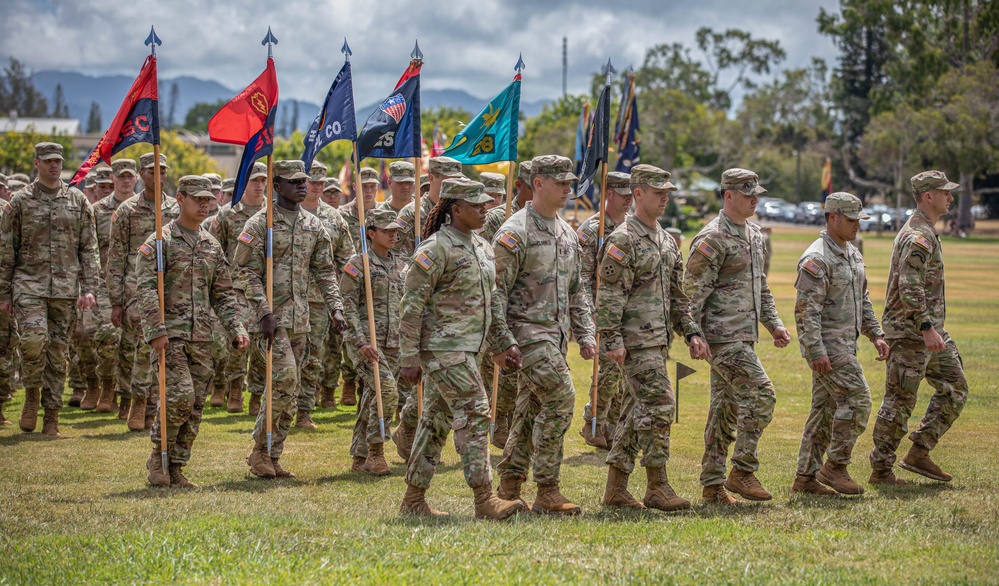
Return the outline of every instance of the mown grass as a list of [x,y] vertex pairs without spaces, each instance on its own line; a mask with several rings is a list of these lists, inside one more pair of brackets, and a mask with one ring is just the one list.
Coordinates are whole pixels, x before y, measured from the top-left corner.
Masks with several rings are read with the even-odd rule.
[[[859,498],[790,497],[798,444],[809,402],[810,376],[795,344],[783,351],[762,343],[759,351],[779,393],[776,416],[762,438],[760,479],[775,495],[773,502],[720,510],[699,505],[698,477],[709,377],[704,364],[684,361],[700,371],[680,384],[680,420],[672,432],[672,459],[668,467],[673,487],[696,504],[687,514],[625,513],[603,509],[599,504],[606,475],[604,454],[584,445],[578,434],[590,370],[573,347],[570,360],[578,392],[576,418],[566,440],[563,491],[585,507],[583,516],[566,520],[524,516],[507,523],[476,522],[456,453],[449,447],[428,496],[432,505],[453,515],[439,523],[401,518],[396,513],[404,490],[402,462],[391,452],[392,477],[377,479],[349,473],[350,409],[316,412],[319,432],[292,432],[282,463],[299,477],[290,481],[260,481],[249,476],[244,461],[250,447],[251,418],[209,408],[187,475],[205,488],[192,492],[146,487],[144,463],[151,447],[146,434],[129,434],[121,421],[68,408],[62,418],[63,439],[50,441],[7,425],[0,434],[0,583],[387,583],[761,583],[994,583],[999,581],[999,473],[996,415],[999,404],[999,369],[994,362],[999,346],[999,246],[993,241],[945,241],[948,282],[948,327],[962,351],[972,394],[960,419],[933,455],[956,478],[949,484],[932,482],[899,470],[913,488],[869,491]],[[780,313],[793,331],[793,265],[814,235],[777,230],[771,280]],[[866,237],[866,259],[876,311],[880,316],[892,237]],[[883,393],[884,371],[866,342],[860,351],[877,408]],[[851,470],[857,480],[867,480],[870,431],[860,439]],[[642,470],[632,476],[632,490],[641,496],[645,478]],[[6,413],[14,420],[23,396],[20,392]],[[916,414],[925,409],[930,387],[924,386]]]

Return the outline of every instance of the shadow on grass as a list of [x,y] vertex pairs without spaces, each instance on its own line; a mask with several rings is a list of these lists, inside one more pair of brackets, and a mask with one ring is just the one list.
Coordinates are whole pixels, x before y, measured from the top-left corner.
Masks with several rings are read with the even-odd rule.
[[879,497],[897,500],[912,500],[928,496],[936,496],[943,493],[953,491],[958,489],[952,485],[946,483],[930,480],[923,482],[912,482],[911,480],[909,485],[900,487],[894,486],[888,486],[884,487],[876,485],[869,485],[867,490],[871,491]]
[[38,432],[25,433],[15,429],[15,434],[8,437],[0,438],[0,446],[16,446],[23,443],[42,443],[72,439],[65,437],[56,437],[46,436]]
[[149,432],[145,430],[141,432],[132,432],[126,429],[124,430],[118,430],[106,433],[91,433],[81,435],[79,438],[116,441],[129,441],[133,439],[142,438],[149,442]]
[[591,465],[606,468],[607,464],[605,462],[608,452],[605,450],[595,450],[597,451],[576,454],[572,456],[563,459],[563,465]]

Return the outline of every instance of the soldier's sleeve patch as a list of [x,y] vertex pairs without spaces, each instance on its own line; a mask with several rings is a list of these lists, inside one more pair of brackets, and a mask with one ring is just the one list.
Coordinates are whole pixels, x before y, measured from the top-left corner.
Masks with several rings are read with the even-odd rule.
[[154,251],[152,247],[145,243],[139,247],[138,251],[144,255],[150,257]]
[[822,273],[822,269],[817,263],[810,259],[807,259],[801,266],[803,270],[804,270],[811,274],[815,277],[819,277]]
[[401,217],[397,217],[395,221],[399,225],[401,229],[407,229],[409,225],[405,220],[401,219]]
[[3,204],[3,208],[5,212],[9,214],[13,212],[13,209],[9,201],[4,201]]
[[426,253],[422,252],[415,257],[415,263],[426,271],[429,271],[434,265],[433,261]]
[[698,245],[695,250],[703,255],[708,259],[712,258],[715,253],[715,249],[706,242],[702,241]]
[[497,239],[498,242],[512,251],[515,250],[519,242],[514,236],[508,233],[504,233],[499,235]]
[[240,235],[238,238],[239,241],[248,244],[252,244],[255,240],[254,236],[244,231]]
[[117,210],[116,210],[112,212],[111,219],[112,223],[116,223],[117,220],[119,216]]
[[588,241],[590,237],[589,235],[582,231],[579,231],[577,234],[578,238],[581,243],[584,243]]
[[619,248],[612,244],[608,248],[606,254],[611,258],[615,260],[620,263],[623,262],[626,257],[626,253]]
[[930,241],[925,236],[919,235],[914,241],[915,244],[923,248],[927,251],[932,251],[932,245]]
[[217,217],[213,217],[211,223],[212,229],[218,230],[220,226],[220,223]]
[[357,279],[360,273],[357,267],[350,263],[347,263],[344,267],[343,271],[348,275],[356,279]]

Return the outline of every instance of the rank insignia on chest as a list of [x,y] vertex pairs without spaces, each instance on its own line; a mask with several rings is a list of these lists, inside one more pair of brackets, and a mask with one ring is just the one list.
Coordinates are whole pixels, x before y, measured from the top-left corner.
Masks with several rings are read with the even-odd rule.
[[152,247],[145,243],[139,247],[138,251],[144,255],[148,257],[152,255],[153,251]]
[[212,228],[216,230],[220,228],[220,223],[217,217],[212,219],[212,223],[211,224]]
[[709,244],[705,242],[700,242],[695,249],[709,259],[715,254],[715,250]]
[[498,242],[512,251],[517,247],[518,241],[514,236],[508,233],[504,233],[499,236],[497,240]]
[[589,235],[582,231],[581,231],[577,233],[578,238],[581,243],[584,243],[588,241],[590,237]]
[[810,259],[808,259],[802,264],[802,268],[806,271],[816,277],[820,276],[822,272],[821,267],[817,263]]
[[928,251],[932,251],[932,245],[930,241],[924,236],[918,236],[914,242],[921,247]]
[[609,247],[607,251],[607,256],[619,262],[623,262],[626,256],[626,253],[614,245],[612,243]]
[[357,267],[350,263],[347,263],[344,267],[343,271],[348,275],[356,279],[357,279],[360,272]]
[[422,252],[416,256],[415,261],[417,265],[418,265],[426,271],[429,271],[433,267],[434,263],[432,259],[425,253]]
[[239,241],[248,244],[252,244],[255,240],[254,236],[246,232],[242,232],[238,238]]

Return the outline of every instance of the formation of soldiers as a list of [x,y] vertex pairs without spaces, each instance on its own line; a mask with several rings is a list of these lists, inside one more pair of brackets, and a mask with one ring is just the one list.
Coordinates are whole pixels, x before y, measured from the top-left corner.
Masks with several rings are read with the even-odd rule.
[[[117,160],[91,173],[82,191],[62,183],[62,146],[43,142],[35,146],[35,180],[19,185],[0,175],[0,406],[11,397],[16,373],[26,392],[18,427],[32,433],[43,410],[43,434],[56,437],[68,373],[72,407],[117,415],[131,431],[149,430],[153,450],[145,465],[151,485],[195,487],[184,475],[206,405],[242,413],[246,391],[255,421],[247,465],[258,478],[295,477],[280,464],[291,426],[313,430],[312,410],[334,407],[340,379],[342,404],[359,406],[350,448],[353,473],[389,476],[384,447],[390,440],[407,466],[402,513],[437,516],[424,497],[451,431],[478,518],[504,519],[520,511],[571,515],[582,511],[560,489],[564,438],[571,424],[576,395],[566,358],[570,339],[577,340],[583,360],[599,360],[597,387],[580,432],[588,444],[608,450],[605,506],[674,511],[691,507],[667,481],[671,428],[677,406],[665,362],[672,342],[682,340],[691,358],[710,363],[710,399],[700,477],[703,502],[725,505],[773,498],[757,477],[759,440],[773,416],[777,393],[755,351],[761,323],[779,349],[791,342],[767,283],[764,234],[750,219],[764,190],[753,171],[729,168],[721,176],[722,211],[692,240],[685,263],[677,239],[658,224],[675,188],[664,169],[645,164],[607,176],[604,223],[595,215],[575,230],[560,217],[576,178],[568,158],[548,154],[520,163],[511,215],[507,218],[505,176],[485,173],[478,182],[464,177],[459,161],[436,156],[422,178],[407,161],[390,164],[390,199],[376,205],[377,171],[360,168],[361,193],[349,201],[324,164],[277,160],[273,166],[273,228],[267,227],[267,166],[255,163],[240,201],[231,205],[233,181],[213,174],[181,176],[175,195],[162,194],[163,309],[158,284],[154,176],[169,174],[166,155]],[[857,356],[859,336],[868,337],[887,366],[886,392],[876,418],[869,484],[902,485],[893,468],[921,380],[927,379],[936,391],[899,467],[942,482],[952,479],[928,455],[959,415],[969,392],[958,349],[945,330],[943,255],[934,224],[948,211],[956,185],[937,170],[911,178],[917,210],[895,238],[884,314],[879,324],[872,310],[861,253],[852,244],[864,215],[860,199],[842,191],[826,199],[826,227],[797,265],[795,320],[802,355],[812,371],[812,405],[804,430],[792,492],[855,495],[864,490],[847,472],[854,445],[868,424],[872,397]],[[648,481],[641,501],[628,491],[638,456]],[[488,454],[494,412],[492,443],[503,450],[496,493]],[[155,374],[162,359],[166,367],[166,405],[160,404]],[[536,486],[533,505],[523,498],[528,477]],[[167,468],[160,458],[161,437],[166,436]],[[416,189],[421,193],[419,227],[416,220]],[[270,410],[261,398],[270,386]]]

